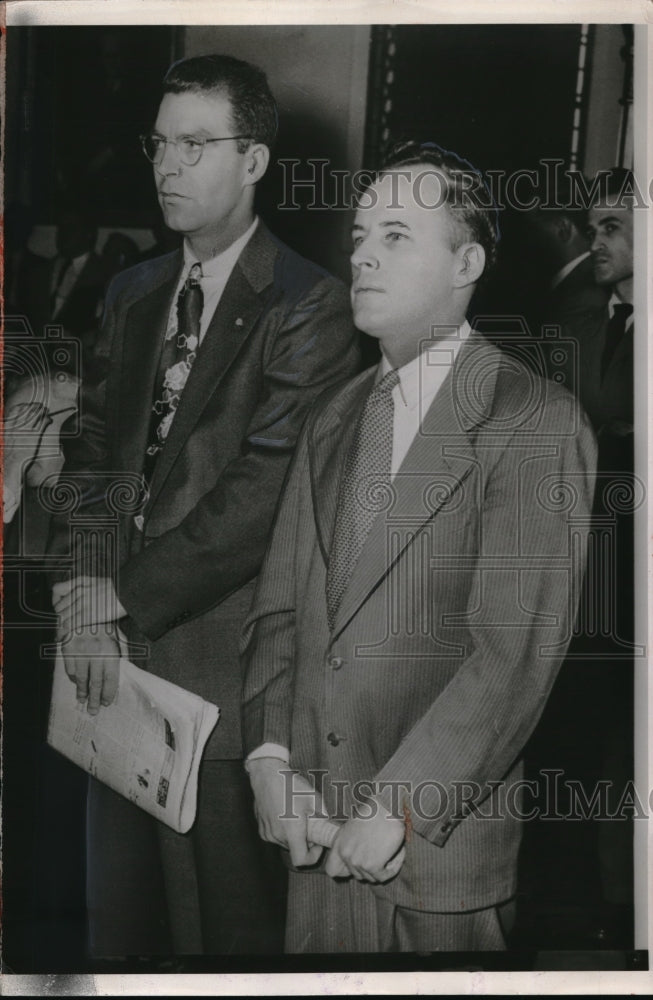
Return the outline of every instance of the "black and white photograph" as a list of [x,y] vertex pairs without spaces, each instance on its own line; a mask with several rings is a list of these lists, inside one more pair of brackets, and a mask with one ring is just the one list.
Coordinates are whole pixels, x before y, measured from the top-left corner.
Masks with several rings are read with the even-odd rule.
[[300,23],[296,4],[9,2],[3,36],[2,482],[3,508],[2,980],[6,995],[485,993],[650,992],[652,769],[648,672],[651,534],[648,494],[650,252],[653,175],[649,128],[653,45],[640,6],[631,2],[541,4],[541,14],[501,3],[407,5],[308,4]]

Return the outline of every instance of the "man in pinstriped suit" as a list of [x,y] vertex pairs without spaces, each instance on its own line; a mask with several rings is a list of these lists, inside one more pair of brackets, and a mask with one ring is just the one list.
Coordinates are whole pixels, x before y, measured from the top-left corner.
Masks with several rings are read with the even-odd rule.
[[[352,300],[356,325],[380,340],[382,363],[317,402],[304,426],[244,634],[246,758],[262,837],[290,850],[287,952],[482,950],[505,948],[503,918],[515,893],[516,865],[525,800],[520,753],[543,708],[569,641],[582,574],[594,483],[595,441],[587,419],[566,389],[537,377],[475,334],[465,317],[473,291],[495,252],[498,226],[480,175],[466,162],[430,143],[398,147],[359,203],[354,228]],[[339,823],[337,835],[325,857],[308,822],[323,816]]]

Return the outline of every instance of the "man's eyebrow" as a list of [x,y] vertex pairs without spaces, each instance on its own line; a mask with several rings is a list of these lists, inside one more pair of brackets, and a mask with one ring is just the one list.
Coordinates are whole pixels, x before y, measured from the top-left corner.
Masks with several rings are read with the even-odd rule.
[[596,226],[600,226],[609,223],[615,224],[622,225],[622,221],[619,217],[613,216],[608,216],[604,217],[596,221]]
[[[211,134],[209,130],[203,127],[199,127],[195,129],[189,129],[179,132],[173,137],[177,139],[182,138],[195,138],[210,137]],[[160,130],[155,127],[152,129],[151,134],[162,138],[166,138],[165,134]]]
[[[396,220],[385,220],[379,224],[380,228],[401,228],[410,231],[410,226],[406,223],[398,219]],[[352,235],[357,233],[366,231],[366,227],[358,222],[352,225]]]

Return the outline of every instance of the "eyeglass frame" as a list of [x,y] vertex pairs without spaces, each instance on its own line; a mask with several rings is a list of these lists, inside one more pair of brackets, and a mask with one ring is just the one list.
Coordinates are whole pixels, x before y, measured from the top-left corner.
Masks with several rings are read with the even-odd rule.
[[[153,132],[149,132],[139,136],[144,155],[145,155],[147,160],[155,166],[159,164],[163,161],[165,154],[165,149],[159,159],[155,160],[150,158],[145,149],[145,143],[156,136],[164,145],[171,144],[177,149],[177,154],[181,163],[186,166],[195,166],[201,160],[204,150],[205,145],[209,143],[236,140],[252,139],[252,136],[244,135],[240,135],[225,137],[214,137],[210,138],[200,137],[196,137],[190,134],[177,136],[176,138],[168,138]],[[179,151],[179,142],[182,140],[190,140],[202,147],[197,159],[193,163],[189,163],[183,159]]]

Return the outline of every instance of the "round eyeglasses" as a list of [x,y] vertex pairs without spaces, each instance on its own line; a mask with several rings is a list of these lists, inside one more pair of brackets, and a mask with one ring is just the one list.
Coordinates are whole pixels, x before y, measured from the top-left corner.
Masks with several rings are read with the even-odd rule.
[[176,148],[180,163],[190,166],[197,164],[201,157],[206,144],[218,142],[247,139],[252,137],[241,135],[225,137],[207,138],[181,135],[175,139],[162,136],[156,133],[139,136],[145,156],[155,165],[160,164],[164,157],[166,145],[171,144]]

